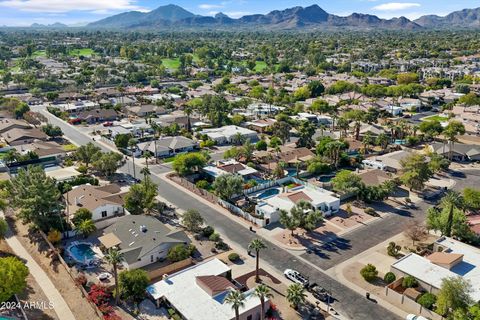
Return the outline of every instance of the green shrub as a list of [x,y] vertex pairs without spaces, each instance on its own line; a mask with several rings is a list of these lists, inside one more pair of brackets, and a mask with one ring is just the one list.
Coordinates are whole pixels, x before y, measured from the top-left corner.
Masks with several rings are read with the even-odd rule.
[[405,288],[413,288],[418,286],[418,282],[414,277],[410,276],[405,276],[402,282],[402,286]]
[[375,266],[371,264],[368,264],[360,270],[360,273],[364,279],[365,280],[369,282],[373,281],[377,277],[378,273],[378,271]]
[[377,216],[377,214],[375,210],[376,209],[370,208],[372,207],[368,207],[364,209],[364,212],[369,215],[373,216]]
[[215,232],[214,228],[210,226],[206,226],[202,231],[202,235],[205,237],[209,237]]
[[201,189],[208,189],[210,184],[208,181],[204,180],[200,180],[196,182],[196,186]]
[[240,257],[239,256],[237,253],[233,252],[234,253],[230,253],[228,256],[228,259],[233,262],[238,261]]
[[389,256],[396,257],[399,253],[400,249],[401,251],[401,246],[395,244],[397,243],[391,241],[387,247],[387,252]]
[[430,293],[425,293],[421,295],[417,301],[419,304],[428,309],[432,310],[433,307],[436,302],[437,298],[434,294]]
[[222,241],[219,241],[215,243],[215,248],[219,250],[228,250],[229,248],[229,247],[226,243]]
[[396,279],[396,278],[395,274],[391,272],[387,272],[384,277],[384,281],[388,284],[389,284],[395,281]]
[[210,235],[209,238],[210,241],[217,242],[221,239],[220,235],[218,233],[214,233]]

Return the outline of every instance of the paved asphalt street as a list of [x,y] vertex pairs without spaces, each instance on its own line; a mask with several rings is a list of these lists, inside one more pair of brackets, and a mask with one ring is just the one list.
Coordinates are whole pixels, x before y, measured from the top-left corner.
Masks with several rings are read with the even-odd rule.
[[[262,259],[266,261],[280,272],[287,268],[293,268],[308,276],[311,280],[330,290],[336,301],[333,306],[336,310],[354,320],[381,320],[400,319],[395,314],[376,304],[367,300],[361,295],[345,286],[319,270],[283,249],[265,240],[269,249],[262,252]],[[213,226],[221,233],[228,235],[229,239],[233,241],[246,250],[248,243],[255,237],[250,231],[236,222],[217,212],[213,208],[202,203],[184,191],[172,187],[152,173],[152,180],[159,185],[159,194],[176,206],[186,210],[192,208],[199,210],[207,223]],[[81,133],[76,129],[43,110],[42,112],[52,124],[60,126],[66,137],[77,144],[81,145],[93,142],[91,138]],[[381,235],[374,238],[371,233],[354,234],[350,241],[353,245],[352,253],[356,254],[385,239],[376,239],[385,237]],[[130,160],[120,171],[127,173],[131,172],[132,164]],[[305,256],[308,260],[322,267],[318,258],[311,256]],[[137,177],[142,177],[139,173],[141,167],[136,167]],[[104,151],[110,151],[101,144],[97,144]],[[368,235],[372,241],[365,242],[364,237]],[[389,224],[396,224],[395,218]],[[384,230],[389,230],[387,225]],[[164,171],[160,169],[158,173]],[[357,248],[357,244],[361,246]]]

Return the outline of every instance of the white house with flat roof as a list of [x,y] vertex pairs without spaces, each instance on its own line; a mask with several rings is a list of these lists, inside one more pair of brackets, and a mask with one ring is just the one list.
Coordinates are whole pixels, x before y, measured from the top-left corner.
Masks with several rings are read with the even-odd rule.
[[212,164],[204,167],[202,170],[209,175],[216,178],[222,175],[229,174],[238,174],[245,178],[255,175],[259,172],[256,169],[245,165],[233,159],[232,160],[220,161],[216,164]]
[[324,189],[318,188],[311,186],[304,186],[302,185],[285,192],[259,199],[255,209],[257,215],[263,216],[267,224],[278,221],[280,217],[280,210],[284,210],[288,212],[297,204],[302,200],[309,203],[317,210],[321,210],[324,216],[329,216],[338,211],[340,206],[340,199],[336,197],[333,193]]
[[251,142],[255,142],[258,140],[258,136],[256,132],[252,130],[246,128],[240,127],[233,125],[228,126],[224,126],[219,128],[215,128],[207,129],[200,131],[200,134],[204,134],[208,136],[212,140],[216,141],[218,145],[219,144],[228,144],[232,142],[237,136],[241,136],[245,140],[250,139]]
[[[181,315],[182,319],[209,320],[230,320],[235,319],[235,313],[230,303],[225,302],[225,298],[231,290],[236,290],[236,286],[231,279],[231,268],[218,259],[214,259],[198,264],[173,274],[167,276],[162,280],[147,287],[147,292],[157,303],[158,308],[163,301],[171,306]],[[244,304],[239,310],[240,320],[255,320],[260,319],[261,307],[260,301],[257,297],[253,295],[253,289],[242,293],[245,297]],[[268,300],[265,303],[265,310],[269,310],[270,304]]]
[[476,302],[480,301],[480,249],[466,244],[448,237],[443,237],[434,242],[434,253],[428,256],[424,257],[411,253],[400,259],[391,265],[391,271],[397,275],[397,278],[401,276],[411,276],[417,279],[420,285],[426,290],[432,293],[437,294],[441,287],[443,279],[451,277],[461,277],[470,282],[472,289],[470,296]]

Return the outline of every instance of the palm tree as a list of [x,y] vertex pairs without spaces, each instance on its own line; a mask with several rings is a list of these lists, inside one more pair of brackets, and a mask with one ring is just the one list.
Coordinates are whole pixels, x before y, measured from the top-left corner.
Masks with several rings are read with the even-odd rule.
[[234,309],[235,313],[235,319],[238,320],[240,319],[239,314],[239,309],[243,307],[244,307],[245,296],[238,290],[233,290],[229,292],[224,301],[232,305],[232,309]]
[[450,190],[446,194],[442,199],[441,202],[441,207],[444,209],[448,210],[448,216],[447,223],[445,231],[445,235],[449,237],[451,236],[452,227],[453,223],[453,217],[455,209],[459,209],[459,208],[463,207],[463,198],[458,192]]
[[259,273],[259,254],[262,249],[266,249],[267,247],[264,242],[260,239],[254,239],[249,243],[248,248],[250,250],[254,250],[256,254],[256,263],[255,280],[257,283],[260,282]]
[[147,167],[143,168],[142,168],[140,172],[144,177],[144,181],[147,181],[147,177],[151,174],[150,169]]
[[75,231],[76,231],[81,234],[86,238],[87,238],[89,234],[90,234],[96,230],[96,227],[94,223],[91,219],[84,219],[86,220],[82,220],[76,227],[75,225]]
[[136,172],[134,160],[135,158],[135,150],[137,142],[136,139],[132,138],[128,141],[128,147],[132,153],[133,169],[133,174],[135,180],[136,178]]
[[273,297],[273,295],[271,292],[269,287],[263,284],[259,284],[254,290],[253,295],[259,298],[261,303],[261,320],[264,320],[266,311],[265,310],[265,300]]
[[450,122],[445,128],[443,132],[443,134],[450,144],[449,153],[449,160],[452,160],[453,154],[453,150],[454,144],[457,140],[456,136],[465,134],[465,128],[463,124],[461,122],[457,121],[450,121]]
[[186,115],[187,119],[187,128],[186,128],[188,132],[191,132],[191,122],[190,118],[193,111],[193,107],[187,104],[184,107],[184,114]]
[[149,158],[150,160],[152,156],[151,156],[150,152],[146,152],[145,154],[144,152],[143,158],[145,158],[146,163],[146,167],[148,170],[148,164]]
[[306,298],[305,289],[301,284],[295,283],[290,285],[287,289],[287,294],[286,298],[287,300],[291,305],[294,309],[297,309],[299,305],[305,302]]
[[122,263],[124,260],[123,253],[121,253],[119,249],[115,248],[110,248],[105,256],[106,261],[111,265],[113,269],[113,273],[115,281],[115,304],[118,305],[119,299],[119,293],[118,272],[118,264]]
[[389,142],[389,140],[388,136],[384,133],[380,133],[377,137],[376,140],[376,144],[381,146],[383,152],[384,151],[385,151],[388,146]]
[[372,145],[373,141],[372,133],[369,131],[363,136],[362,143],[363,141],[364,150],[365,154],[367,154],[369,149],[369,146]]

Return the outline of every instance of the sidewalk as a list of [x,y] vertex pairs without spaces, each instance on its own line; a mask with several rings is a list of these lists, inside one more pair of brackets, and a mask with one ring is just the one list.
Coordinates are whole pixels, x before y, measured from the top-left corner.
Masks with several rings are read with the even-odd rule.
[[[263,228],[259,228],[248,221],[247,221],[242,218],[231,213],[226,209],[217,204],[212,203],[200,196],[194,193],[190,193],[190,195],[199,201],[211,207],[220,213],[237,222],[245,228],[247,229],[251,226],[255,227],[255,232],[269,241],[282,248],[287,249],[280,243],[268,235],[268,231]],[[260,265],[263,269],[279,279],[284,279],[284,275],[278,272],[273,266],[262,260]],[[228,243],[233,250],[243,256],[245,256],[245,249],[241,247],[235,242],[228,238],[228,234],[222,234],[222,238]],[[251,271],[255,269],[255,259],[251,258],[245,259],[245,264],[238,269],[244,271]],[[171,185],[172,187],[188,191],[188,190],[172,181],[166,176],[168,173],[156,175],[165,182]],[[169,205],[171,205],[176,208],[177,211],[180,215],[185,211],[178,208],[165,199],[158,195],[157,198]],[[331,316],[326,319],[348,320],[348,318],[341,315],[337,315],[335,316]],[[311,303],[315,304],[316,300],[309,293],[308,298]],[[320,301],[321,310],[327,310],[327,305]],[[316,267],[306,260],[298,256],[298,258],[302,260],[316,268]],[[325,271],[318,269],[323,272]]]
[[[29,269],[30,274],[34,277],[35,280],[42,289],[46,296],[53,304],[53,308],[59,319],[66,320],[74,320],[76,319],[66,302],[61,295],[42,268],[38,265],[31,255],[25,249],[9,228],[5,237],[6,241],[18,257],[26,261],[26,265]],[[0,211],[0,217],[4,217],[4,213]]]
[[[364,296],[367,291],[355,284],[348,280],[344,275],[343,271],[351,265],[373,254],[378,250],[387,246],[389,242],[394,241],[398,238],[403,234],[401,233],[365,251],[360,255],[355,256],[343,262],[332,268],[327,270],[326,273],[328,274],[353,290]],[[378,304],[382,306],[396,314],[404,319],[408,313],[402,310],[396,306],[384,300],[383,300],[381,296],[371,294],[371,297],[377,300]]]

